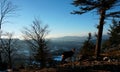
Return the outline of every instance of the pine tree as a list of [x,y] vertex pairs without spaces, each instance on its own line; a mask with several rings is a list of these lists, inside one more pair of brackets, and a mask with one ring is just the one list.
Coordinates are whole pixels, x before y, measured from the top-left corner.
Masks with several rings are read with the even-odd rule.
[[72,3],[76,8],[77,6],[78,10],[75,10],[71,13],[74,14],[82,14],[93,11],[97,12],[98,15],[99,13],[100,20],[99,18],[98,36],[96,44],[96,51],[95,49],[96,58],[99,58],[100,54],[101,46],[102,38],[103,28],[105,21],[106,18],[111,17],[120,17],[120,10],[114,11],[112,11],[113,8],[118,7],[119,10],[120,2],[119,0],[73,0],[73,3]]
[[93,42],[92,41],[92,37],[91,33],[87,34],[89,35],[86,41],[84,42],[82,48],[81,46],[80,54],[85,57],[93,56],[94,54],[95,46]]
[[116,46],[120,45],[120,21],[118,21],[114,19],[113,18],[112,23],[110,26],[109,31],[108,29],[109,33],[108,31],[109,39],[104,42],[102,46],[102,50],[104,51],[105,49],[105,51],[110,49],[111,48],[118,47]]
[[116,46],[120,44],[120,21],[118,21],[114,19],[112,21],[112,25],[110,25],[110,29],[108,30],[109,32],[108,33],[110,37],[109,38],[110,46]]

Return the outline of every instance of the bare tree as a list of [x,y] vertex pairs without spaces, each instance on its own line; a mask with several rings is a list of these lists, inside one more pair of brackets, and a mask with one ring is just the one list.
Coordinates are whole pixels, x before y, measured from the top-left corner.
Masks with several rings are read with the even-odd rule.
[[7,23],[7,18],[14,14],[17,8],[15,5],[13,5],[11,1],[5,0],[0,0],[0,28],[1,30],[1,25],[5,23],[6,21]]
[[[15,12],[17,8],[15,5],[13,5],[11,1],[7,0],[0,0],[0,40],[2,35],[1,31],[2,33],[1,27],[2,29],[2,24],[6,24],[4,23],[9,21],[7,20],[9,16],[10,18],[13,14],[14,15]],[[0,61],[2,61],[1,55],[2,49],[1,45],[2,46],[1,42],[0,41]]]
[[33,24],[29,27],[31,28],[25,28],[23,32],[24,36],[25,39],[27,43],[30,47],[35,53],[34,54],[36,55],[32,55],[35,57],[36,61],[40,62],[40,64],[42,68],[46,66],[47,51],[47,44],[46,39],[45,39],[49,32],[48,27],[48,25],[42,25],[42,23],[37,19],[36,18],[33,22]]
[[2,47],[4,52],[3,51],[4,55],[5,56],[7,57],[3,60],[6,60],[9,65],[10,69],[11,68],[13,63],[12,64],[13,57],[17,51],[18,49],[17,50],[18,46],[17,48],[18,44],[17,39],[14,39],[13,37],[13,33],[6,33],[5,36],[6,34],[6,38],[5,39],[1,39],[2,41],[2,45],[3,43]]

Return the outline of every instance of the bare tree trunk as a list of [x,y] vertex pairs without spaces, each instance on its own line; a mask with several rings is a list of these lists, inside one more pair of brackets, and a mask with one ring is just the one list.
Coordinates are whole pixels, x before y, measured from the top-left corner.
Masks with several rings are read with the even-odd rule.
[[11,52],[9,50],[9,55],[8,56],[9,62],[8,60],[9,64],[9,68],[12,68],[12,62],[11,58],[12,60],[11,56]]
[[0,53],[0,64],[2,61],[1,54],[1,50]]
[[[0,41],[0,64],[2,61],[2,55],[1,57],[2,51],[2,46]],[[2,35],[1,29],[1,25],[0,28],[0,40],[1,38],[1,33]]]
[[100,57],[101,44],[102,40],[103,27],[104,26],[105,14],[106,13],[105,10],[102,10],[100,15],[101,15],[99,24],[98,29],[98,33],[96,45],[95,51],[95,55],[97,59]]

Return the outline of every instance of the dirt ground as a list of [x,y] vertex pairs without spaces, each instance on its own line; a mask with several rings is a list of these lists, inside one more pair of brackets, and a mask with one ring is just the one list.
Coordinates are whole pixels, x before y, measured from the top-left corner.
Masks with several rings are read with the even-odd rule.
[[36,70],[32,70],[34,69],[28,70],[22,69],[18,72],[120,72],[120,62],[83,62],[79,63],[75,62],[76,63],[70,63],[64,64],[57,66],[54,68],[45,68],[38,70],[40,69]]

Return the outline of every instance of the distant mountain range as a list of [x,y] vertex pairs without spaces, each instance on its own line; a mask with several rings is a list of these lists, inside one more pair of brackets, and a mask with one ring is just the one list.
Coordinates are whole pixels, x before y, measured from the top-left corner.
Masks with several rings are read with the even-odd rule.
[[[53,52],[55,52],[55,51],[59,53],[60,52],[70,50],[73,48],[75,48],[79,50],[81,47],[84,41],[87,40],[87,36],[80,37],[78,36],[63,36],[65,37],[54,38],[50,39],[50,41],[49,48],[52,49]],[[104,41],[110,37],[107,35],[103,35],[103,41]],[[93,37],[92,40],[95,44],[96,42],[96,37]]]
[[[78,36],[64,36],[66,37],[52,38],[51,38],[48,44],[49,46],[48,47],[52,53],[56,53],[55,52],[59,54],[64,51],[71,50],[73,48],[80,49],[80,48],[85,40],[87,40],[87,36],[80,37]],[[22,53],[20,52],[28,54],[29,52],[29,45],[28,47],[25,41],[26,40],[21,40],[17,39],[19,44],[20,44],[21,49],[20,47],[19,50],[20,48],[19,52]],[[109,38],[108,35],[103,35],[103,41]],[[94,43],[96,40],[96,38],[94,37],[92,39]]]
[[65,37],[53,38],[50,40],[55,41],[81,41],[81,42],[85,40],[87,37],[86,36],[82,37],[78,36],[63,36]]
[[[66,41],[64,42],[69,41],[75,41],[82,42],[86,40],[88,36],[80,36],[82,37],[78,36],[63,36],[65,37],[52,38],[49,40],[56,41],[60,41],[58,42],[62,41]],[[109,38],[109,36],[107,35],[103,35],[102,39],[104,40]],[[92,37],[93,40],[97,39],[95,38],[97,37]]]

